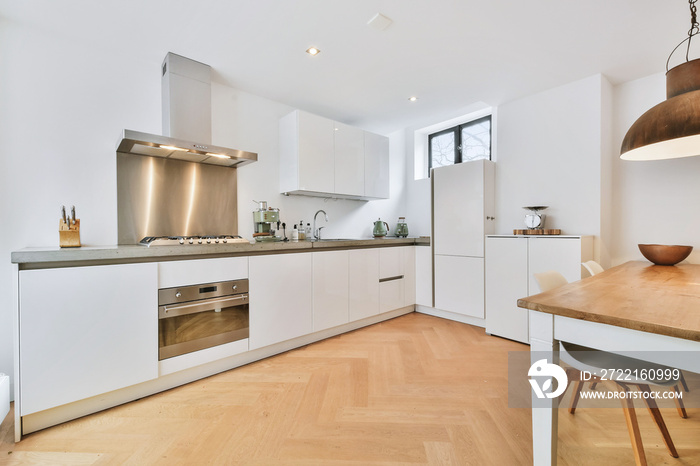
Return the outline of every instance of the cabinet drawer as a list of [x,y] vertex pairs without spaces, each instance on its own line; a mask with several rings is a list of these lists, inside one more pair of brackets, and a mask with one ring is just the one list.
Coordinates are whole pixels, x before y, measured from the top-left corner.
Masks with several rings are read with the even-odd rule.
[[158,288],[168,288],[172,287],[216,282],[248,278],[248,257],[238,257],[236,258],[223,258],[188,260],[162,262],[158,263]]

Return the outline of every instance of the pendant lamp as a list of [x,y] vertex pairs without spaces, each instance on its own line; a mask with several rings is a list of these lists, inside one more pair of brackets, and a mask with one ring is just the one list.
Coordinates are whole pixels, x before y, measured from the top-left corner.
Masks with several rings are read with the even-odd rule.
[[[700,155],[700,59],[688,60],[691,39],[700,32],[695,4],[697,0],[689,0],[691,15],[691,27],[686,38],[671,52],[666,67],[666,100],[647,111],[630,127],[622,143],[620,157],[625,160],[659,160]],[[668,71],[668,64],[674,52],[687,41],[686,61]]]

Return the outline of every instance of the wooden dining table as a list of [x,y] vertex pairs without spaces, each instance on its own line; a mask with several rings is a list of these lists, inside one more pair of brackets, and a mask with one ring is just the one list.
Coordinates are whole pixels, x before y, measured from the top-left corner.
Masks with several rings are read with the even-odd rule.
[[[548,354],[548,362],[559,363],[559,341],[572,343],[610,352],[621,353],[644,351],[644,360],[700,374],[700,265],[687,264],[672,266],[660,266],[645,262],[632,261],[609,269],[599,274],[535,295],[518,300],[518,307],[528,309],[530,326],[531,362],[541,359],[541,354]],[[533,390],[533,406],[544,406],[532,408],[533,444],[533,461],[535,466],[557,464],[557,436],[558,398],[537,401]]]

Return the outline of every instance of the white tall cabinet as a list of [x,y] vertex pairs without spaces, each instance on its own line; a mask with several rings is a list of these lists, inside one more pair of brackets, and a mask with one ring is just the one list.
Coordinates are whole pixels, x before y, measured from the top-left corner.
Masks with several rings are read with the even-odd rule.
[[434,307],[438,309],[480,319],[484,319],[484,235],[493,233],[494,225],[494,162],[481,160],[437,168],[432,171],[433,250],[434,276]]
[[486,237],[486,331],[491,334],[500,336],[525,343],[529,343],[529,319],[527,310],[517,307],[517,299],[541,292],[532,274],[553,270],[562,273],[569,282],[582,279],[582,262],[592,259],[592,236],[496,236]]

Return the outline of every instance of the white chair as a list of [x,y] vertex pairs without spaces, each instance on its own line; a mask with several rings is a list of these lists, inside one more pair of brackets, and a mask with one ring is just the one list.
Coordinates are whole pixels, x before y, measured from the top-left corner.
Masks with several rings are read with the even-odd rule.
[[595,261],[591,260],[583,263],[582,262],[582,266],[589,272],[591,276],[595,275],[604,271],[603,267]]
[[[563,342],[560,342],[560,360],[572,367],[567,372],[570,384],[575,381],[575,386],[569,411],[573,415],[584,383],[581,376],[581,371],[586,371],[593,375],[592,381],[601,382],[600,376],[605,374],[604,370],[612,368],[623,370],[629,369],[633,374],[635,369],[643,368],[664,374],[674,371],[671,368],[603,351]],[[642,466],[647,464],[632,398],[622,397],[621,401],[629,432],[637,465]],[[643,392],[650,392],[649,384],[672,388],[678,394],[677,381],[670,378],[661,380],[650,380],[639,378],[632,381],[615,382],[615,388],[621,391],[628,392],[632,386]],[[671,456],[677,459],[678,455],[657,404],[653,398],[645,396],[644,401],[662,435],[665,444]],[[568,283],[565,277],[556,271],[533,274],[542,292],[550,290]],[[688,418],[682,403],[676,396],[677,407],[681,417]],[[661,372],[654,370],[658,368]]]

